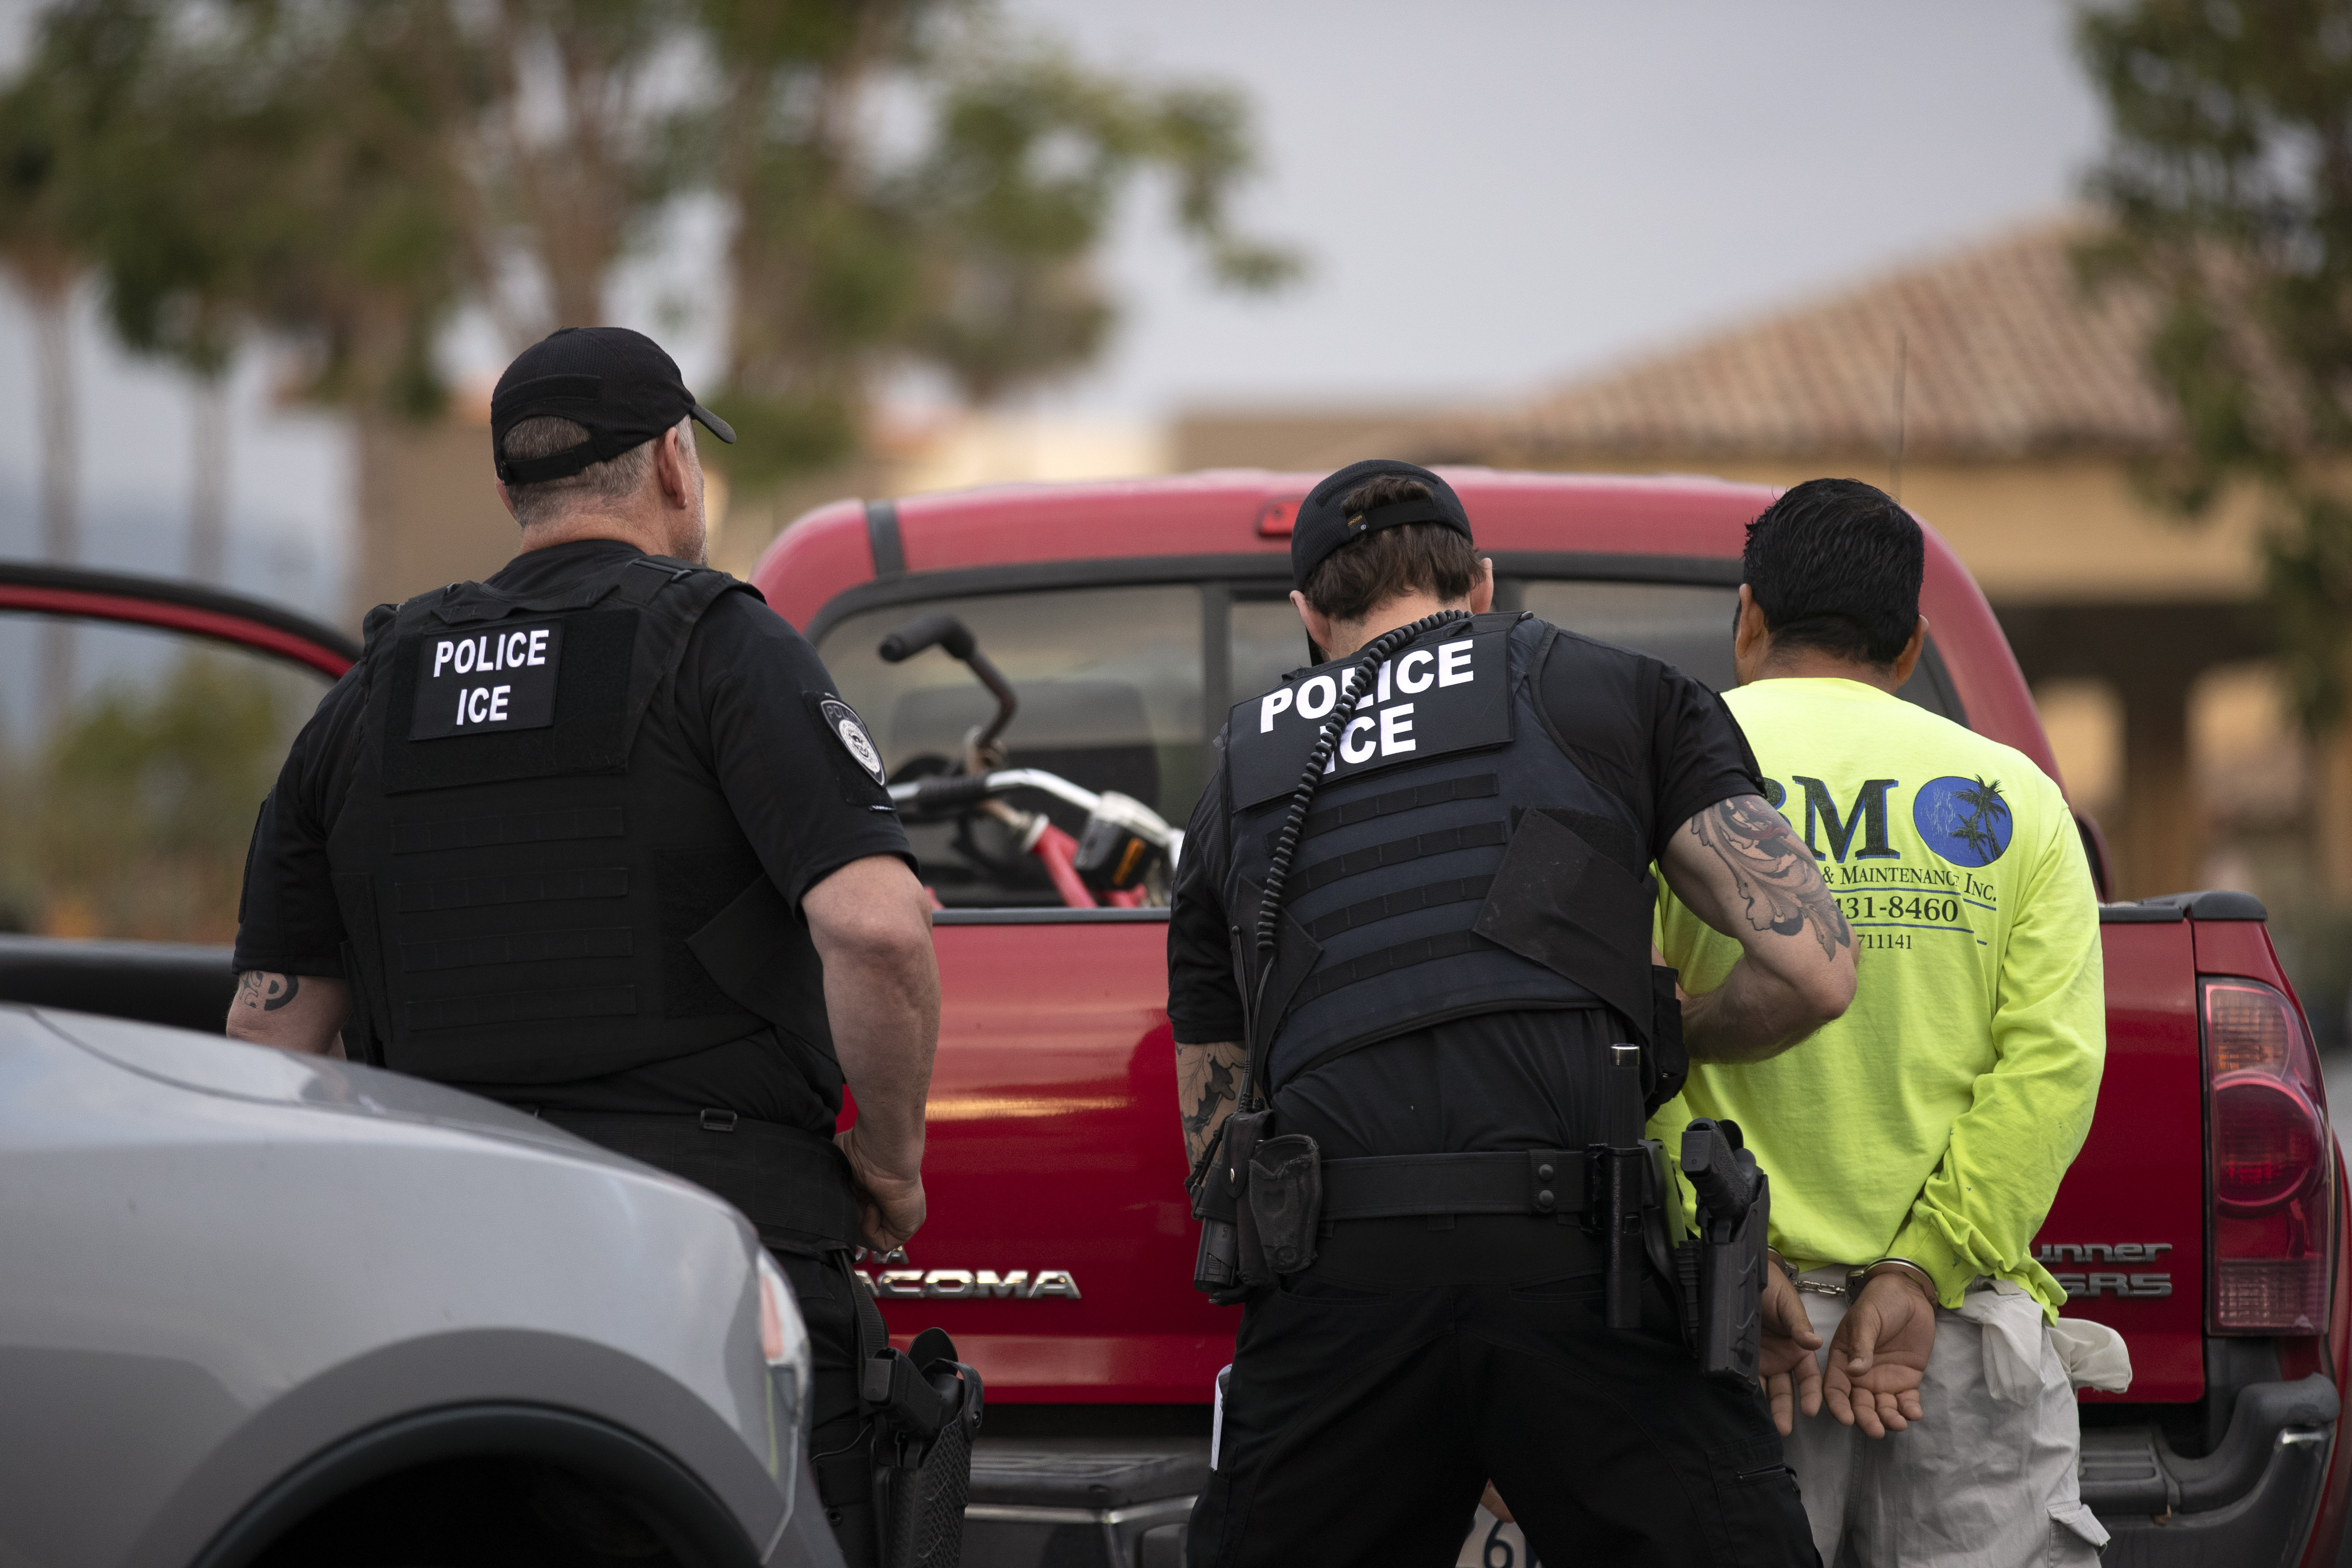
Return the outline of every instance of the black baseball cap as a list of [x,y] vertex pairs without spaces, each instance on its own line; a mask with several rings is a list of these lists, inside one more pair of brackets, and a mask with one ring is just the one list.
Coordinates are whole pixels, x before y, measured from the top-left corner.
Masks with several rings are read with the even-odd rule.
[[[1402,460],[1373,458],[1354,463],[1320,481],[1300,505],[1295,518],[1291,543],[1295,586],[1303,590],[1315,569],[1336,550],[1376,530],[1413,522],[1438,522],[1472,540],[1472,530],[1463,502],[1446,481],[1426,468]],[[1392,502],[1350,515],[1342,511],[1341,500],[1370,479],[1392,475],[1414,479],[1428,489],[1431,498]]]
[[[562,328],[518,355],[503,373],[492,395],[491,410],[494,464],[499,479],[512,486],[564,478],[656,437],[689,415],[726,443],[737,439],[732,427],[693,398],[671,357],[647,336],[624,327]],[[509,461],[503,454],[507,433],[524,420],[543,416],[568,418],[590,431],[588,441],[541,458]]]

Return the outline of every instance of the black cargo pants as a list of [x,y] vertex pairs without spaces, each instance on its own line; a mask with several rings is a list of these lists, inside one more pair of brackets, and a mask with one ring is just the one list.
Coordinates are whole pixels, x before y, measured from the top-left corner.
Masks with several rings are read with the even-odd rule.
[[880,1561],[873,1495],[873,1422],[860,1414],[858,1392],[859,1351],[855,1283],[840,1262],[770,1248],[795,1293],[811,1342],[812,1372],[809,1458],[825,1512],[849,1568],[868,1568]]
[[1663,1290],[1648,1288],[1642,1331],[1617,1332],[1605,1327],[1594,1250],[1580,1230],[1514,1216],[1465,1216],[1448,1223],[1409,1218],[1342,1224],[1313,1268],[1244,1307],[1214,1469],[1192,1514],[1187,1552],[1193,1568],[1256,1564],[1453,1564],[1486,1483],[1493,1479],[1544,1564],[1820,1565],[1796,1485],[1760,1394],[1700,1373],[1681,1344]]

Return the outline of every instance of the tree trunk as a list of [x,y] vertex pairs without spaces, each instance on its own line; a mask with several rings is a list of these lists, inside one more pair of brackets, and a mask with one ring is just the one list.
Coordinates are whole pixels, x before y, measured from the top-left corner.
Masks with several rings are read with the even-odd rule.
[[[39,392],[41,526],[43,558],[55,564],[77,564],[81,556],[77,404],[71,338],[70,288],[62,285],[36,290],[30,300],[35,316],[37,368]],[[40,672],[41,727],[51,732],[71,707],[74,684],[75,629],[71,621],[58,619],[46,623],[41,642]]]
[[194,389],[191,491],[187,572],[194,580],[212,586],[226,582],[226,515],[230,434],[227,376],[225,373],[197,376]]

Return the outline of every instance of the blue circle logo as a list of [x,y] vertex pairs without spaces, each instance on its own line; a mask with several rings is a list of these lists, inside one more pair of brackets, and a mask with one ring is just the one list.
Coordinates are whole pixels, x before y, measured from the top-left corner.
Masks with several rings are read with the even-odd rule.
[[1973,868],[1986,866],[1998,859],[2010,845],[2013,831],[2013,816],[1997,781],[1948,775],[1934,779],[1917,790],[1913,813],[1915,826],[1930,848],[1952,865]]

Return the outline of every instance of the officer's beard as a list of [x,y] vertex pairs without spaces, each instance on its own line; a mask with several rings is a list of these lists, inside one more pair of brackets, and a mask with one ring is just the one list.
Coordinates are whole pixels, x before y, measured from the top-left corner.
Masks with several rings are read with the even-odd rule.
[[671,557],[690,562],[698,565],[708,565],[708,533],[704,476],[698,458],[690,446],[687,448],[692,459],[695,500],[692,508],[677,517],[673,524],[667,552]]

